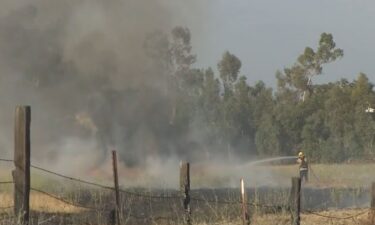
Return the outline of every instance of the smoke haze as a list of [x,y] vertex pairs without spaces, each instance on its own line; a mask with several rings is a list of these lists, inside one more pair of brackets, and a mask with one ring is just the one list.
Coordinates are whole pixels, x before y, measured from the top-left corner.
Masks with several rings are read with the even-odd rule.
[[186,23],[189,13],[199,14],[199,8],[191,1],[168,1],[164,0],[150,1],[129,0],[117,1],[86,0],[70,1],[44,0],[24,1],[5,0],[0,3],[0,101],[2,107],[0,114],[0,142],[2,146],[2,153],[9,157],[13,156],[13,113],[16,105],[26,104],[32,106],[32,161],[72,173],[77,168],[93,168],[105,163],[109,150],[117,149],[127,167],[149,164],[150,159],[167,156],[177,156],[177,146],[168,140],[167,128],[170,124],[171,111],[170,100],[173,93],[166,91],[165,77],[168,72],[156,67],[147,55],[144,42],[151,33],[160,32],[169,33],[174,26]]
[[[121,176],[128,184],[146,186],[176,186],[178,182],[178,168],[180,160],[189,160],[194,163],[192,169],[197,178],[193,181],[199,186],[237,186],[239,178],[245,172],[253,184],[279,184],[272,179],[271,172],[251,170],[233,166],[237,161],[233,158],[230,164],[227,158],[206,164],[205,159],[215,159],[218,146],[209,145],[204,138],[210,130],[194,120],[188,133],[181,135],[173,133],[173,102],[176,93],[168,87],[168,81],[173,69],[163,64],[166,49],[163,33],[169,34],[176,25],[194,25],[194,30],[199,31],[204,21],[197,25],[190,23],[210,14],[202,9],[205,4],[199,1],[135,0],[112,1],[96,0],[81,0],[63,1],[51,0],[18,1],[7,0],[0,3],[0,103],[2,107],[0,111],[0,133],[1,155],[9,158],[13,158],[13,136],[14,110],[16,105],[30,105],[32,109],[32,163],[69,175],[80,176],[87,175],[91,178],[111,178],[111,150],[116,149],[120,157],[119,167]],[[151,46],[145,45],[147,40]]]

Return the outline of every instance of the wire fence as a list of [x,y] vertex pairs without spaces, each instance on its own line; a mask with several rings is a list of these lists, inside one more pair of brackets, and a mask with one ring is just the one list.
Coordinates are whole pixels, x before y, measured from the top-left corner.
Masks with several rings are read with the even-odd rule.
[[322,217],[330,219],[341,220],[346,220],[356,218],[363,215],[370,213],[370,210],[367,209],[359,213],[352,215],[350,215],[342,217],[329,215],[322,214],[314,211],[306,210],[304,211],[308,214],[311,214],[320,217]]
[[[116,188],[96,183],[81,179],[72,177],[59,173],[39,167],[40,166],[31,165],[31,169],[32,168],[63,178],[73,181],[89,185],[96,187],[114,191],[115,189]],[[152,199],[180,199],[182,198],[181,194],[169,195],[164,195],[158,194],[158,195],[139,193],[126,190],[123,189],[119,189],[120,192],[129,195],[137,197]],[[241,204],[241,202],[239,201],[232,201],[214,200],[210,200],[203,198],[196,197],[192,197],[189,199],[196,201],[211,203],[222,204],[230,204],[232,205],[237,204]],[[280,207],[287,207],[287,205],[280,205],[278,206],[261,204],[257,203],[246,203],[250,206],[269,207],[269,208]],[[0,159],[0,161],[12,162],[14,160],[6,159]],[[7,183],[13,183],[13,181],[7,181],[9,182],[4,182]]]
[[14,184],[14,182],[12,181],[0,181],[0,184]]
[[106,189],[108,189],[113,190],[114,188],[112,187],[99,184],[84,180],[68,176],[55,172],[49,170],[33,165],[31,165],[31,168],[33,168],[50,174],[55,175],[59,177],[61,177],[69,180],[74,181],[85,184],[101,188]]
[[85,206],[72,201],[65,200],[64,198],[60,197],[57,196],[48,192],[35,188],[31,187],[30,190],[34,191],[52,198],[68,205],[76,207],[90,210],[101,211],[106,211],[106,209],[102,208],[93,207],[89,206]]
[[0,161],[3,162],[14,162],[14,160],[10,159],[2,159],[1,157]]
[[[231,201],[215,200],[211,200],[203,198],[191,197],[190,200],[201,202],[216,204],[231,205],[237,205],[244,204],[240,201]],[[270,205],[258,203],[252,202],[247,202],[246,204],[247,206],[258,207],[278,209],[282,208],[284,209],[288,209],[289,207],[289,205],[288,204]]]
[[[34,187],[30,187],[31,190],[54,199],[68,205],[90,211],[103,212],[110,212],[114,210],[113,206],[109,207],[97,207],[84,205],[74,201],[68,200],[64,198],[40,189]],[[120,192],[125,194],[128,196],[147,199],[182,200],[184,196],[180,194],[162,194],[142,193],[121,189],[119,189]],[[78,178],[72,177],[33,165],[31,165],[31,168],[66,179],[80,183],[107,190],[114,191],[115,187],[108,186]],[[306,210],[302,211],[305,213],[332,220],[345,220],[354,219],[371,212],[368,209],[352,215],[342,216],[335,216],[322,213],[318,211]],[[151,216],[139,215],[129,212],[125,212],[125,216],[138,220],[150,221],[167,220],[178,220],[178,217],[156,216]],[[239,205],[243,203],[240,201],[233,201],[214,199],[209,199],[195,196],[191,196],[190,201],[202,202],[211,204],[234,205]],[[280,209],[285,210],[290,210],[290,205],[289,203],[277,205],[272,205],[262,204],[258,202],[248,202],[246,206],[252,207],[256,207],[272,209],[279,211]],[[14,181],[0,181],[0,185],[14,184]],[[9,159],[0,158],[0,162],[5,162],[9,163],[14,161]],[[7,210],[12,208],[15,206],[8,206],[4,207],[0,207],[0,210]],[[51,221],[54,217],[50,217],[43,222],[44,223]]]
[[0,210],[5,210],[13,208],[15,206],[7,206],[3,207],[0,207]]
[[128,214],[126,214],[126,216],[137,220],[144,220],[153,221],[164,220],[171,221],[176,220],[179,218],[173,217],[156,216],[151,216],[137,215],[130,213]]

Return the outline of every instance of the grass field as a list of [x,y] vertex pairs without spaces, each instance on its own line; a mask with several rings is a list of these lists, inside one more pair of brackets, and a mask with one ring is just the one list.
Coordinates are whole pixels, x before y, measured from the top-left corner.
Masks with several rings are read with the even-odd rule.
[[[318,212],[320,214],[325,216],[343,218],[353,215],[362,214],[350,219],[332,219],[310,214],[301,213],[301,225],[318,225],[322,224],[339,225],[370,225],[370,216],[365,209],[351,209],[347,210],[335,210]],[[32,210],[47,213],[71,213],[75,214],[82,213],[82,209],[63,204],[52,199],[38,194],[32,193],[31,196],[31,206]],[[265,225],[290,225],[291,217],[288,213],[272,214],[255,214],[251,217],[252,224]],[[218,225],[242,225],[241,219],[235,220],[224,220],[213,223],[194,223],[198,225],[209,225],[213,224]],[[1,194],[0,197],[1,205],[7,205],[12,203],[10,196]],[[165,225],[171,223],[167,223],[156,221],[149,224],[156,224]],[[11,214],[10,210],[4,212]],[[89,223],[81,223],[83,225]]]
[[[31,193],[31,209],[35,211],[46,213],[82,213],[83,209],[75,207],[59,202],[54,199],[35,193]],[[325,218],[320,216],[308,214],[301,214],[301,225],[313,225],[324,224],[341,225],[345,224],[350,225],[357,225],[359,224],[364,225],[369,224],[369,213],[365,213],[361,215],[352,219],[340,219],[340,220]],[[290,215],[286,213],[279,214],[257,214],[253,215],[252,220],[253,224],[266,225],[283,225],[290,224]],[[349,210],[339,210],[323,211],[318,213],[322,215],[337,217],[343,218],[352,215],[356,215],[366,211],[366,209],[351,209]],[[11,195],[7,194],[0,194],[0,207],[8,206],[13,204]],[[223,221],[215,224],[230,224],[234,225],[237,224],[239,225],[243,223],[240,219],[237,221]],[[4,212],[11,214],[11,209]],[[201,223],[202,225],[207,223]]]
[[[265,185],[290,187],[290,178],[298,175],[298,168],[296,165],[276,166],[253,166],[236,168],[232,168],[223,166],[219,168],[213,166],[203,169],[199,166],[195,167],[193,164],[191,174],[192,186],[201,187],[199,186],[223,187],[227,184],[236,187],[238,179],[243,174],[238,174],[238,171],[244,171],[245,177],[248,186],[260,186]],[[335,164],[329,165],[315,164],[311,165],[310,182],[304,185],[311,188],[335,187],[340,188],[344,188],[369,187],[372,182],[375,181],[374,164]],[[74,214],[80,214],[85,213],[85,209],[68,205],[53,198],[31,191],[30,203],[31,209],[35,212],[45,213]],[[365,213],[357,217],[349,219],[332,219],[311,214],[302,213],[301,217],[302,225],[330,224],[333,225],[345,225],[370,224],[368,219],[369,215]],[[255,213],[252,218],[252,224],[269,225],[275,225],[290,224],[290,216],[288,212],[283,213],[267,214]],[[57,189],[62,185],[69,184],[60,181],[52,185],[55,180],[34,174],[32,182],[35,187],[50,190]],[[332,209],[318,213],[326,216],[341,217],[345,217],[363,212],[367,209]],[[13,205],[12,185],[4,186],[0,189],[0,208]],[[209,224],[242,224],[241,220],[226,219],[226,215],[215,216],[223,219],[214,223],[195,223],[200,225]],[[12,180],[8,171],[0,170],[0,180]],[[0,215],[8,214],[12,215],[12,209],[1,210]],[[153,224],[165,224],[160,221],[154,221]]]
[[[37,193],[31,193],[30,198],[30,205],[31,209],[38,212],[55,213],[78,213],[82,211],[83,209],[69,205],[68,205],[50,197]],[[11,194],[7,193],[1,193],[0,196],[0,207],[5,207],[13,205],[13,197]]]
[[[298,176],[298,165],[286,165],[238,166],[229,166],[223,165],[219,167],[215,166],[209,166],[205,169],[199,168],[195,170],[193,165],[191,174],[192,185],[196,187],[204,186],[211,187],[238,187],[240,178],[244,178],[247,186],[282,186],[286,187],[290,186],[290,178],[293,177]],[[306,186],[313,187],[350,187],[354,188],[361,187],[369,187],[373,181],[375,183],[375,164],[312,164],[310,167],[310,179]]]
[[[310,168],[310,182],[306,185],[317,187],[352,187],[369,186],[373,182],[375,182],[375,173],[372,172],[375,170],[375,164],[334,164],[330,165],[322,164],[313,164]],[[295,171],[296,166],[276,166],[273,168],[271,168],[276,176],[283,177],[288,177],[292,175],[297,175]]]

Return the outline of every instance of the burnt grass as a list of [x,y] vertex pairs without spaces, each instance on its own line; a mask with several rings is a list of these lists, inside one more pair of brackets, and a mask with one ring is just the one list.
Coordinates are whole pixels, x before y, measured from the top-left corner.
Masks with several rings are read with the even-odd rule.
[[[184,212],[182,197],[178,191],[174,190],[161,190],[129,189],[128,192],[121,192],[121,205],[120,216],[124,224],[182,224],[184,220]],[[31,211],[31,224],[37,224],[42,222],[46,225],[59,224],[98,224],[112,224],[114,219],[114,194],[110,191],[103,192],[98,190],[78,190],[80,191],[66,193],[63,199],[68,199],[72,202],[89,208],[73,214],[63,213],[44,213]],[[190,202],[191,212],[193,223],[201,223],[199,222],[212,223],[222,221],[229,221],[238,219],[241,214],[240,194],[238,189],[232,188],[224,188],[220,189],[197,189],[191,190]],[[302,211],[307,210],[323,210],[353,208],[363,208],[369,206],[370,198],[369,189],[361,188],[303,188],[301,195],[301,203]],[[255,189],[251,188],[247,188],[248,204],[248,208],[251,213],[272,214],[284,212],[288,213],[289,209],[289,204],[290,188],[259,187]],[[4,213],[0,215],[0,224],[15,224],[15,219],[10,215]]]

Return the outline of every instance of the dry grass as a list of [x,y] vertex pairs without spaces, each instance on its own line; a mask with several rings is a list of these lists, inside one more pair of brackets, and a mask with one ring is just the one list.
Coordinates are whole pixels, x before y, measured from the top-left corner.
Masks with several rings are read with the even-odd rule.
[[[222,163],[224,164],[212,164],[192,165],[191,178],[193,188],[206,187],[210,188],[229,187],[238,187],[240,178],[245,178],[246,186],[250,187],[263,186],[275,186],[290,187],[290,177],[299,176],[299,172],[298,165],[232,165]],[[375,173],[372,172],[375,170],[375,164],[366,163],[368,164],[311,164],[310,175],[310,182],[306,186],[315,187],[351,187],[355,188],[360,187],[367,187],[373,182],[375,182]]]
[[329,216],[338,217],[342,218],[347,217],[354,215],[363,214],[350,219],[335,219],[325,218],[320,216],[308,214],[303,214],[301,217],[301,224],[304,225],[330,224],[335,225],[364,225],[369,224],[369,213],[362,214],[362,212],[367,211],[362,209],[360,210],[354,209],[352,210],[340,210],[330,211],[320,212],[318,213],[324,215]]
[[[312,187],[368,187],[375,179],[375,175],[373,172],[375,169],[375,164],[335,164],[329,165],[317,164],[313,164],[310,176],[310,182],[306,185]],[[290,177],[298,176],[298,168],[296,165],[278,166],[263,166],[265,165],[248,168],[241,168],[241,171],[248,171],[248,178],[252,183],[247,183],[248,186],[254,185],[262,185],[265,176],[267,181],[271,180],[273,184],[290,187]],[[79,213],[85,211],[83,209],[66,204],[55,199],[32,191],[30,201],[32,211],[47,213]],[[310,214],[302,214],[301,219],[301,225],[308,225],[326,224],[333,225],[364,225],[368,224],[368,215],[365,214],[352,219],[340,220],[326,218]],[[220,171],[213,167],[212,171],[200,171],[200,174],[192,172],[192,184],[198,179],[202,178],[202,182],[208,182],[215,179],[219,183],[225,185],[232,173],[228,167]],[[252,224],[267,225],[279,225],[290,224],[290,214],[255,214],[252,220]],[[0,207],[5,207],[13,205],[12,185],[5,186],[0,189]],[[327,216],[344,217],[362,212],[362,210],[331,210],[319,213]],[[51,187],[48,180],[42,177],[33,176],[33,182],[35,186],[45,188]],[[221,224],[238,225],[242,224],[242,220],[234,221],[226,221],[224,216],[222,222],[213,224]],[[11,177],[8,171],[3,172],[0,168],[0,180],[10,180]],[[236,177],[235,180],[234,186],[238,185],[238,181]],[[13,209],[8,209],[10,214]],[[198,225],[206,225],[202,223]]]
[[[37,193],[31,193],[31,208],[35,211],[53,213],[77,213],[82,212],[82,209],[72,206],[65,204],[47,196],[42,195]],[[301,225],[318,225],[322,224],[337,225],[364,225],[369,224],[368,219],[369,215],[366,213],[352,219],[339,220],[337,219],[331,219],[311,214],[301,214]],[[289,225],[291,220],[290,215],[286,213],[284,214],[257,214],[255,213],[252,218],[252,224],[267,225]],[[358,214],[366,211],[362,209],[352,209],[350,210],[336,210],[319,212],[319,214],[328,216],[339,217],[345,217]],[[8,206],[13,204],[12,198],[11,194],[6,193],[0,193],[0,207]],[[223,221],[216,223],[210,223],[210,225],[214,224],[219,225],[242,225],[240,218],[236,221],[227,221],[224,219]],[[197,225],[209,225],[206,223],[200,223]],[[11,209],[8,211],[11,212]]]
[[[370,225],[369,220],[369,216],[366,212],[365,214],[359,216],[352,219],[331,219],[309,214],[301,214],[301,225],[346,225]],[[288,214],[268,214],[266,215],[254,215],[251,221],[251,224],[264,225],[291,225],[291,216]],[[320,214],[329,216],[340,217],[346,217],[351,215],[355,215],[364,211],[362,210],[341,210],[339,211],[330,211],[320,212]],[[236,221],[223,221],[219,223],[215,223],[215,225],[243,225],[241,218]],[[198,225],[212,225],[212,223],[208,224],[209,223],[202,223]]]
[[[313,187],[360,187],[369,186],[373,182],[375,182],[375,173],[372,172],[375,170],[375,164],[312,164],[310,171],[310,182],[306,185]],[[271,166],[267,168],[273,175],[273,177],[277,177],[279,179],[285,179],[293,176],[297,176],[298,168],[294,165],[290,165],[286,166]]]
[[[30,196],[30,204],[31,210],[38,212],[51,213],[78,213],[82,211],[83,209],[73,206],[66,204],[48,196],[43,195],[38,193],[31,193]],[[6,193],[0,193],[0,207],[5,207],[12,206],[13,204],[13,198],[12,194]],[[12,209],[7,210],[12,212]]]

